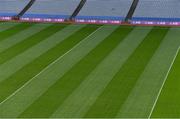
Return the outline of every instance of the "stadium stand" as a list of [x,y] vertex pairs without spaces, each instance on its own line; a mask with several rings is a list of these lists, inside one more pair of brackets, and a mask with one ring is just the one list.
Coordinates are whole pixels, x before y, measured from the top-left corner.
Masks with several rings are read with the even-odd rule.
[[180,1],[178,0],[140,0],[139,5],[138,5],[133,17],[134,17],[135,20],[150,20],[167,21],[180,21],[180,9],[179,11],[180,5]]
[[40,18],[38,17],[45,18],[68,18],[70,17],[72,13],[78,5],[80,1],[81,0],[53,0],[53,3],[52,0],[36,0],[36,2],[34,4],[27,12],[24,16],[25,17],[36,17]]
[[[130,24],[134,24],[165,25],[180,25],[180,14],[179,10],[180,2],[179,0],[0,0],[0,14],[1,20],[12,20],[12,18],[10,17],[20,14],[21,20],[23,21],[58,22],[63,22],[67,20],[73,20],[73,22],[88,23],[100,23],[121,24],[130,21]],[[30,1],[34,1],[34,4],[30,4],[33,5],[28,7],[31,9],[25,9],[28,11],[21,14],[20,13]]]
[[18,14],[24,7],[24,6],[28,4],[29,0],[0,0],[0,16],[13,16]]
[[108,20],[106,19],[111,20],[123,20],[125,17],[130,7],[133,0],[88,0],[87,2],[78,15],[77,18],[90,19],[97,19]]

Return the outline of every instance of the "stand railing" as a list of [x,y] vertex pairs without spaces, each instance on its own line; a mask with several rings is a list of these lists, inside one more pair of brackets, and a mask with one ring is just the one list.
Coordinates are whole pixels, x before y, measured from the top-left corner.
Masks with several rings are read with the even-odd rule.
[[123,21],[128,22],[132,20],[132,17],[136,9],[139,2],[139,0],[133,0],[133,2],[126,17],[125,16],[125,20]]
[[19,18],[22,17],[31,7],[35,2],[37,0],[30,0],[30,1],[23,9],[19,14],[13,17],[14,21],[15,20],[21,19]]
[[74,20],[76,16],[77,16],[85,4],[87,0],[81,0],[79,4],[76,9],[75,9],[73,13],[69,18],[68,20]]

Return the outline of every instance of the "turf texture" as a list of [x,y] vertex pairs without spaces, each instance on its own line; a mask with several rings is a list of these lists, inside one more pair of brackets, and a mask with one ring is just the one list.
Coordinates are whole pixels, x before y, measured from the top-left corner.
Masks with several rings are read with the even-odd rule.
[[47,118],[51,117],[62,118],[113,118],[118,117],[125,118],[148,118],[152,117],[165,118],[180,118],[180,97],[179,93],[180,65],[180,40],[179,38],[180,28],[152,27],[143,27],[127,26],[105,25],[52,24],[34,23],[18,23],[2,22],[0,25],[0,118],[40,118]]

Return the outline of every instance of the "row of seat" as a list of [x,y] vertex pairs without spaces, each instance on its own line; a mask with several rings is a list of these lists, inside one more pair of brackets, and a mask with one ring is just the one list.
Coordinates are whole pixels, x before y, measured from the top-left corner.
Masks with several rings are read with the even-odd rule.
[[[87,0],[87,2],[78,15],[77,18],[82,18],[87,19],[91,18],[96,19],[122,19],[126,16],[131,5],[133,0]],[[180,0],[139,0],[139,3],[135,12],[133,16],[133,19],[149,18],[158,20],[163,18],[167,19],[172,18],[180,18],[180,13],[179,9],[180,5]],[[25,15],[26,16],[33,17],[37,15],[37,14],[41,17],[55,17],[53,18],[62,17],[66,18],[69,17],[77,6],[79,4],[80,0],[36,0],[35,4],[28,11]],[[28,0],[0,0],[0,16],[10,15],[14,15],[21,11],[24,6],[30,1]]]

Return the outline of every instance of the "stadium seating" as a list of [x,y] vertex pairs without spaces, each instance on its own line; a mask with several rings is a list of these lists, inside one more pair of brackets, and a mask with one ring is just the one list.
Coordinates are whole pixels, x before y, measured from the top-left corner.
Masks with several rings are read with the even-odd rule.
[[[132,2],[132,0],[110,0],[112,1],[106,0],[87,0],[87,2],[79,14],[77,18],[83,18],[87,19],[91,18],[96,19],[121,19],[125,17],[129,9]],[[79,4],[80,0],[53,0],[53,2],[50,0],[37,0],[33,6],[29,9],[25,15],[26,16],[31,17],[35,17],[38,13],[38,17],[51,17],[49,18],[56,17],[64,17],[66,18],[70,16],[77,6]],[[5,15],[8,15],[10,13],[14,15],[18,13],[29,1],[30,0],[2,0],[0,6],[0,14],[9,13]]]
[[15,15],[20,12],[23,8],[29,1],[30,0],[0,0],[0,16],[11,16]]
[[87,19],[91,18],[96,19],[123,19],[126,15],[127,14],[133,0],[87,0],[87,2],[83,8],[80,12],[77,18],[83,18]]
[[[116,21],[123,21],[127,15],[128,12],[132,4],[133,0],[87,0],[84,6],[76,17],[72,18],[78,20],[86,20],[84,21],[93,20],[106,20],[113,21],[113,20],[118,23],[120,23]],[[179,12],[180,1],[178,0],[139,0],[139,2],[135,11],[132,18],[132,22],[135,21],[136,23],[140,21],[156,21],[175,22],[179,22],[180,20],[180,10]],[[32,18],[59,19],[63,19],[64,22],[64,20],[69,18],[80,2],[82,0],[36,0],[36,1],[32,6],[22,17],[23,18],[27,18],[34,19]],[[0,17],[13,16],[18,14],[27,4],[30,0],[0,0]]]
[[148,19],[164,21],[164,20],[168,20],[172,21],[173,20],[177,20],[177,18],[180,18],[180,9],[179,11],[180,5],[180,1],[178,0],[140,0],[140,1],[134,14],[134,19],[139,19],[137,18],[144,19]]
[[35,16],[38,14],[38,16],[42,17],[55,18],[61,17],[66,18],[70,16],[77,6],[79,4],[80,0],[53,0],[53,3],[52,0],[37,0],[34,4],[28,11],[25,15],[26,16],[34,17]]

